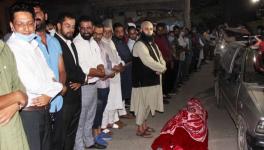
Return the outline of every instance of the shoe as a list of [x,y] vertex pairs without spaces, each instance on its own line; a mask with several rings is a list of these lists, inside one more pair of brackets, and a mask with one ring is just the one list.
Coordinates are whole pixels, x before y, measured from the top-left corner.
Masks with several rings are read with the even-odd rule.
[[106,149],[107,147],[103,145],[101,145],[97,143],[95,143],[95,144],[87,148],[88,149]]
[[107,141],[111,141],[112,140],[112,136],[109,135],[109,134],[102,132],[98,135],[98,136],[102,138],[103,140]]
[[97,143],[101,145],[107,146],[108,144],[102,137],[98,136],[96,136],[95,139],[95,143]]

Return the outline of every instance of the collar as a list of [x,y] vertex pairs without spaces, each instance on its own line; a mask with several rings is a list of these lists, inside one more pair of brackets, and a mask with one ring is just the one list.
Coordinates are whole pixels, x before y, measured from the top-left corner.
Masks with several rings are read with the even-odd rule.
[[64,42],[68,44],[68,43],[72,43],[72,41],[70,40],[65,39],[62,35],[56,32],[56,33]]

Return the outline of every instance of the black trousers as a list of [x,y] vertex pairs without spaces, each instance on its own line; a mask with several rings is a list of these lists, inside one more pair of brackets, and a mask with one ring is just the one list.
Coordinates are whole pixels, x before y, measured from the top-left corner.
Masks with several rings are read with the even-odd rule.
[[52,123],[52,130],[51,134],[52,144],[51,143],[52,150],[62,150],[62,145],[63,141],[62,143],[61,139],[63,131],[62,129],[63,125],[63,108],[59,111],[54,113],[50,113],[50,115]]
[[166,95],[170,93],[168,92],[171,92],[173,88],[175,77],[173,76],[174,74],[173,69],[169,63],[168,62],[166,66],[167,68],[167,69],[162,77],[162,82],[163,94]]
[[67,93],[64,97],[64,102],[62,112],[62,139],[61,137],[62,145],[62,149],[65,150],[73,150],[75,141],[76,134],[78,127],[79,120],[81,111],[81,89],[80,89],[76,91],[69,90]]
[[47,109],[43,110],[29,111],[21,111],[21,113],[20,113],[24,129],[26,134],[30,149],[33,150],[52,150],[50,146],[51,140],[50,135],[51,131],[51,127],[49,114],[49,110]]

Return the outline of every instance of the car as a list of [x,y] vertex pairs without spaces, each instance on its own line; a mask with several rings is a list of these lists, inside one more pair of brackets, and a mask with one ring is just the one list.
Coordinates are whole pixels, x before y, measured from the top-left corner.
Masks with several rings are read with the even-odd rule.
[[248,46],[244,43],[235,41],[230,43],[225,46],[226,51],[220,59],[220,66],[216,76],[215,83],[215,93],[217,101],[216,103],[219,108],[225,107],[229,113],[235,124],[237,128],[238,132],[238,136],[237,141],[239,150],[264,150],[264,73],[260,68],[264,68],[264,56],[262,52],[257,49],[253,49]]

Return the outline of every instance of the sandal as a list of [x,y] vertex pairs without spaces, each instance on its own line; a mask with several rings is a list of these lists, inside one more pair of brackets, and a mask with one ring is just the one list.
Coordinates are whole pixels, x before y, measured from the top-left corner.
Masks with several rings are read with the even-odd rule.
[[145,131],[153,133],[156,132],[154,128],[148,127],[145,129]]
[[136,135],[144,138],[152,138],[153,137],[150,133],[144,132],[137,132]]

